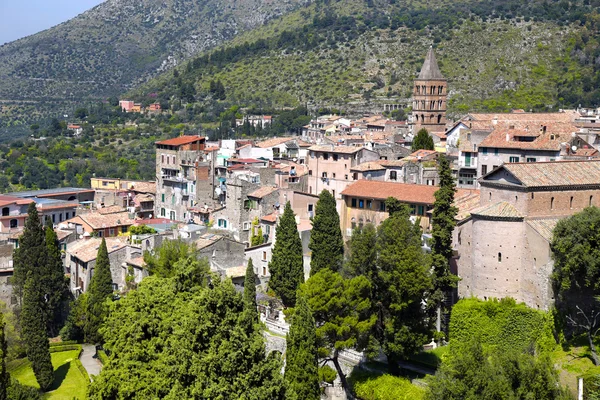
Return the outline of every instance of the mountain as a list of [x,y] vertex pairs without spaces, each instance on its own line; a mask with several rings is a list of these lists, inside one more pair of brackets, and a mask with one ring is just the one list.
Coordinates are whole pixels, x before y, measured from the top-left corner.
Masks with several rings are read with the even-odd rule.
[[343,1],[321,1],[290,13],[253,30],[239,35],[229,42],[178,67],[176,73],[168,72],[130,92],[136,99],[149,101],[149,94],[172,104],[182,98],[182,88],[193,86],[196,93],[194,100],[202,102],[213,97],[210,83],[221,82],[225,89],[225,98],[233,104],[261,107],[282,107],[308,104],[314,107],[337,107],[355,112],[379,109],[384,102],[409,104],[413,79],[417,76],[428,48],[434,45],[442,71],[449,81],[451,112],[458,114],[467,110],[507,111],[512,108],[544,110],[566,107],[600,105],[600,61],[598,0],[558,1],[483,0],[404,2],[393,0],[347,0]]
[[79,100],[89,98],[102,98],[120,94],[146,79],[170,68],[188,58],[234,37],[240,33],[261,25],[270,20],[306,4],[309,0],[109,0],[62,24],[34,35],[0,46],[0,100]]

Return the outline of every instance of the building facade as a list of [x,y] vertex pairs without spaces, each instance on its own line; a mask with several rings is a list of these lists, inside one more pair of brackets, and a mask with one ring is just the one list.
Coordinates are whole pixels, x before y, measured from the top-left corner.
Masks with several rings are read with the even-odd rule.
[[413,95],[413,133],[417,133],[421,128],[425,128],[429,132],[444,132],[446,123],[447,93],[447,81],[442,75],[437,63],[433,49],[430,47],[425,60],[418,77],[414,82]]

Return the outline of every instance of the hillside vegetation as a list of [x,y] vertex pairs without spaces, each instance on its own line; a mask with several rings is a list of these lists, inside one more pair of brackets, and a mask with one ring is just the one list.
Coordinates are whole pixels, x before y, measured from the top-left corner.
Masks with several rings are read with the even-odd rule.
[[[505,111],[512,108],[543,109],[600,104],[598,77],[600,54],[597,37],[600,18],[594,9],[597,1],[483,1],[409,2],[366,0],[320,2],[289,14],[262,27],[238,36],[233,41],[210,53],[196,58],[178,68],[176,73],[167,73],[132,92],[139,100],[153,95],[164,101],[202,101],[215,95],[209,83],[221,82],[225,89],[225,98],[235,103],[263,107],[281,107],[305,104],[320,106],[336,106],[352,111],[380,103],[406,102],[429,45],[435,47],[441,70],[449,80],[452,111],[457,113],[472,109]],[[183,87],[194,87],[193,96]]]

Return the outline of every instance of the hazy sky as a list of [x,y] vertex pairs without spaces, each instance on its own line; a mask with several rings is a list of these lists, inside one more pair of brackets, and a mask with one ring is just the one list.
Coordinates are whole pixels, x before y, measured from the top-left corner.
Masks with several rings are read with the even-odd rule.
[[67,20],[103,2],[105,0],[0,0],[0,44],[12,41],[38,32],[49,28]]

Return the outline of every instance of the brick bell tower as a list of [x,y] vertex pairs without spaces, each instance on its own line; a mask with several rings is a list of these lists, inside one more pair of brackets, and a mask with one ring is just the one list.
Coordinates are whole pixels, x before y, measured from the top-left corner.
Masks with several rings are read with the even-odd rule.
[[412,111],[413,119],[413,133],[417,133],[421,128],[425,128],[430,132],[445,132],[447,100],[447,81],[440,72],[434,52],[432,47],[430,47],[423,65],[417,78],[414,82],[413,97],[413,107]]

